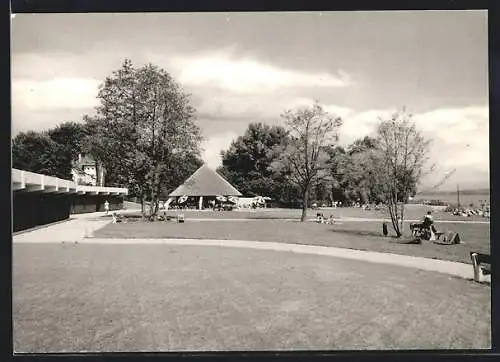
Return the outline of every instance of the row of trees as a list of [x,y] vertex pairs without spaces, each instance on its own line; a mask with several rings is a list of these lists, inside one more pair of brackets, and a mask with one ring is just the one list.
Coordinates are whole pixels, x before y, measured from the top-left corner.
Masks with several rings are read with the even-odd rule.
[[[144,216],[153,216],[157,213],[160,198],[164,198],[202,164],[200,156],[201,132],[194,120],[194,110],[189,101],[189,95],[185,93],[180,85],[164,70],[150,64],[137,68],[133,66],[130,60],[126,59],[120,69],[114,72],[101,84],[97,97],[100,102],[93,117],[85,116],[82,123],[65,123],[47,132],[31,132],[21,133],[14,138],[12,145],[13,167],[63,178],[71,178],[72,161],[82,152],[91,155],[98,163],[103,165],[107,172],[106,186],[128,186],[130,195],[140,198]],[[144,205],[146,200],[152,204],[147,215]]]
[[[311,199],[348,201],[353,199],[374,202],[381,202],[386,205],[397,234],[401,235],[402,220],[404,216],[404,203],[415,190],[426,162],[429,143],[418,131],[408,115],[400,113],[388,120],[382,120],[376,134],[356,141],[345,148],[338,146],[338,129],[343,124],[340,118],[330,115],[318,103],[310,107],[287,111],[282,114],[285,126],[268,126],[261,123],[251,124],[244,135],[235,140],[227,151],[222,152],[223,163],[219,171],[245,195],[271,195],[283,204],[302,204],[302,222],[306,217],[306,211]],[[201,165],[200,155],[201,133],[194,119],[195,111],[182,87],[164,70],[150,64],[137,68],[126,58],[121,68],[106,78],[99,88],[97,97],[100,101],[94,116],[85,116],[82,123],[68,122],[46,132],[29,132],[19,134],[13,141],[13,167],[65,178],[71,177],[71,162],[80,152],[89,154],[107,170],[106,186],[127,186],[131,195],[140,198],[145,217],[144,202],[150,200],[149,216],[156,215],[160,199],[165,197]]]
[[72,122],[66,122],[49,130],[40,132],[31,131],[19,133],[12,141],[12,157],[13,167],[16,168],[66,179],[71,178],[72,162],[77,157],[79,153],[85,152],[84,140],[90,133],[90,129],[84,124]]
[[380,121],[379,127],[373,137],[367,136],[357,140],[345,148],[338,145],[338,130],[342,123],[341,119],[328,114],[318,103],[309,108],[288,111],[283,114],[285,126],[268,126],[261,123],[251,123],[245,134],[234,140],[228,150],[221,152],[222,162],[219,172],[224,175],[245,194],[272,195],[278,202],[288,204],[298,203],[302,205],[302,222],[306,217],[306,212],[311,200],[334,200],[346,202],[353,200],[381,203],[385,205],[397,236],[402,234],[404,215],[404,206],[410,196],[414,195],[427,162],[430,143],[416,128],[409,115],[404,112],[395,113],[392,118]]

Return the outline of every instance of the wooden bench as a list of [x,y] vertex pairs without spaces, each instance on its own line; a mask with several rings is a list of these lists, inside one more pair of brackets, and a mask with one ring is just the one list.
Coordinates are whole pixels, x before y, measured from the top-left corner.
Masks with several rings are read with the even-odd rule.
[[486,280],[487,276],[491,276],[491,256],[487,254],[483,254],[475,252],[471,252],[470,254],[474,270],[474,281],[478,282],[482,282]]

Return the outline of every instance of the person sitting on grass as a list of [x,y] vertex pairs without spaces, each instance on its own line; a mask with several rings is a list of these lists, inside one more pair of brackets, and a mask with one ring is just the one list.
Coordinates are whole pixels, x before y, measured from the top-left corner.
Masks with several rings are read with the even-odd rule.
[[122,218],[118,215],[117,216],[116,212],[113,212],[112,216],[113,220],[112,223],[117,223],[122,222]]
[[326,221],[327,224],[334,224],[335,222],[334,216],[332,213],[329,218]]

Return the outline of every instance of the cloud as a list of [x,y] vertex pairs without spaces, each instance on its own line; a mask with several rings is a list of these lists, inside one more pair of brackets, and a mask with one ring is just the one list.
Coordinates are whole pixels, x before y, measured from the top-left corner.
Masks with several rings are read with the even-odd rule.
[[[460,108],[442,108],[414,115],[413,119],[418,129],[427,137],[433,140],[431,148],[434,159],[444,167],[474,167],[485,171],[489,170],[489,111],[487,106],[472,106]],[[381,118],[386,119],[394,113],[396,109],[388,109],[384,110],[369,110],[361,112],[352,112],[347,114],[340,130],[340,142],[345,145],[357,139],[374,133]]]
[[[199,117],[208,120],[224,120],[234,122],[241,120],[249,120],[270,122],[278,124],[282,122],[280,116],[285,110],[294,109],[306,106],[310,106],[314,104],[315,100],[307,97],[285,92],[277,94],[237,94],[226,91],[211,93],[206,92],[206,97],[196,99],[195,106]],[[354,112],[349,108],[331,104],[322,105],[325,110],[334,116],[344,117]]]
[[296,87],[345,87],[353,84],[347,72],[341,71],[336,75],[325,72],[304,72],[296,70],[282,68],[251,59],[237,58],[225,52],[217,53],[195,56],[180,56],[171,60],[171,65],[177,69],[178,79],[181,83],[190,86],[211,86],[239,93],[272,92],[283,88]]
[[81,56],[83,54],[60,51],[48,53],[24,52],[12,54],[12,79],[16,80],[20,79],[31,80],[50,80],[56,78],[83,78],[102,79],[113,70],[113,66],[120,67],[120,58],[107,59],[98,53],[92,54],[88,56]]
[[[434,172],[426,176],[423,180],[424,184],[432,185],[437,184],[449,171],[456,170],[445,186],[458,182],[465,185],[487,185],[489,176],[489,134],[488,107],[442,108],[414,115],[413,118],[419,130],[427,137],[432,139],[429,167],[433,163],[437,164]],[[216,96],[202,100],[198,108],[218,119],[222,117],[235,121],[241,119],[248,123],[252,121],[261,121],[272,124],[283,124],[279,116],[284,109],[313,104],[313,100],[304,97],[274,98],[264,98],[249,96],[221,97]],[[339,131],[340,143],[345,146],[351,143],[356,139],[369,135],[375,135],[376,128],[381,119],[388,119],[397,109],[377,109],[358,111],[345,107],[325,103],[323,108],[332,114],[341,116],[344,122]],[[234,132],[216,133],[210,140],[205,151],[205,159],[209,160],[214,165],[218,165],[220,161],[219,153],[221,149],[227,149],[232,139],[236,138],[238,134]],[[229,121],[227,126],[233,130],[237,128],[243,131],[243,127],[232,125]]]
[[236,94],[229,92],[215,92],[217,93],[208,94],[197,102],[196,107],[198,114],[202,115],[211,116],[208,118],[224,118],[228,119],[249,118],[279,118],[281,113],[290,108],[312,104],[313,100],[304,97],[289,95],[271,94],[264,96],[261,94]]
[[[475,187],[486,187],[489,183],[489,110],[487,106],[468,106],[470,107],[442,108],[414,115],[413,119],[418,129],[428,138],[432,140],[429,154],[430,160],[428,167],[434,162],[436,166],[435,172],[429,174],[423,179],[423,183],[433,185],[437,183],[449,172],[455,170],[454,174],[447,182],[447,186],[453,183],[458,183]],[[394,113],[396,109],[387,109],[385,110],[370,110],[359,112],[350,112],[344,118],[344,123],[339,131],[340,143],[345,146],[351,143],[356,139],[369,135],[374,135],[381,118],[386,119]]]
[[14,136],[19,132],[31,130],[45,130],[53,127],[65,121],[81,121],[84,114],[90,114],[94,112],[94,107],[98,104],[97,95],[99,82],[90,78],[83,78],[61,77],[48,80],[38,80],[22,78],[13,80],[12,85],[12,136]]
[[353,110],[349,108],[336,105],[326,104],[328,105],[323,105],[324,110],[330,114],[334,116],[336,116],[340,117],[344,119],[349,115],[353,113]]
[[431,156],[442,172],[455,169],[454,181],[461,183],[486,178],[485,182],[489,182],[488,178],[489,174],[489,107],[472,106],[461,108],[444,108],[420,114],[414,115],[414,120],[425,135],[433,139]]
[[202,158],[206,165],[214,169],[221,165],[220,151],[228,149],[232,141],[239,136],[234,132],[229,131],[222,133],[216,134],[210,137],[204,142],[202,146],[204,150],[202,154]]
[[385,119],[393,114],[395,110],[389,109],[384,109],[380,110],[368,110],[359,112],[349,111],[343,117],[343,123],[339,131],[339,143],[344,146],[346,146],[355,140],[368,135],[373,135],[381,119]]
[[68,109],[79,109],[97,106],[98,102],[96,98],[99,84],[99,80],[84,78],[54,78],[49,80],[15,79],[12,84],[12,98],[13,108],[20,107],[35,111],[64,108]]

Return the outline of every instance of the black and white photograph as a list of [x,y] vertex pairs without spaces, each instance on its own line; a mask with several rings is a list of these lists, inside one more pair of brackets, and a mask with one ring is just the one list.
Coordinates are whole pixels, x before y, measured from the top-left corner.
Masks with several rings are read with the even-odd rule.
[[383,11],[168,12],[90,13],[11,13],[12,340],[14,353],[144,352],[489,350],[492,346],[491,288],[488,10],[395,10]]

